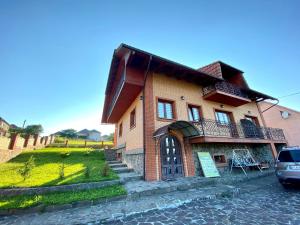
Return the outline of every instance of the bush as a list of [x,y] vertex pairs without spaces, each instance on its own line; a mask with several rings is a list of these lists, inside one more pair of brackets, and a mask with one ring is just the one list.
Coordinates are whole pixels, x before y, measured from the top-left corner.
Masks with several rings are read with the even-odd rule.
[[85,177],[88,178],[90,177],[90,171],[91,173],[89,166],[86,166],[84,172]]
[[91,152],[90,148],[89,150],[88,148],[87,150],[84,154],[85,156],[89,156]]
[[62,163],[59,167],[59,177],[60,179],[64,179],[65,175],[64,171],[65,167],[64,163]]
[[35,166],[35,162],[34,161],[35,159],[32,154],[31,157],[25,162],[23,167],[18,170],[18,173],[22,176],[24,181],[29,177],[30,177],[30,174],[32,170]]
[[66,158],[70,156],[70,152],[65,152],[67,153],[60,153],[60,154],[63,159]]
[[108,164],[106,163],[105,163],[101,171],[100,172],[101,176],[105,177],[109,176],[110,168]]

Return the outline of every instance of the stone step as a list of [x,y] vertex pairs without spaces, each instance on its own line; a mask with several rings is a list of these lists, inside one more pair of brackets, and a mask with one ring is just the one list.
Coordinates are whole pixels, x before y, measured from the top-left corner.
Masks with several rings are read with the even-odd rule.
[[122,168],[127,167],[127,165],[122,163],[117,163],[119,164],[110,164],[108,165],[112,168]]
[[108,164],[119,164],[123,162],[120,161],[107,161]]
[[129,173],[123,173],[119,174],[120,179],[122,183],[124,183],[134,181],[138,181],[143,179],[143,176],[142,175],[138,174],[135,172],[131,172]]
[[134,170],[130,168],[124,167],[120,167],[118,168],[112,168],[114,172],[119,173],[117,174],[123,173],[127,173],[135,171]]

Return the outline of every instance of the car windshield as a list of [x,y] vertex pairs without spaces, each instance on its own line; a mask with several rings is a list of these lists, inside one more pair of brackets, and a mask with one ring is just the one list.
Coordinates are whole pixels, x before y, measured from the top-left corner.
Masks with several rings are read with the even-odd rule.
[[280,152],[278,159],[281,162],[300,162],[300,148],[299,150],[283,151]]

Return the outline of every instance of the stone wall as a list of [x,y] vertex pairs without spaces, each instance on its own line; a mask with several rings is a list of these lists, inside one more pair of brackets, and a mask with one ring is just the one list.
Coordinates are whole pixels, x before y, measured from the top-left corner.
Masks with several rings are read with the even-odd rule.
[[9,148],[10,142],[10,138],[4,136],[0,136],[0,150],[5,150]]
[[232,157],[232,150],[235,149],[243,149],[247,148],[250,152],[254,159],[258,162],[271,162],[273,161],[273,157],[271,147],[267,144],[234,144],[212,143],[207,143],[203,144],[196,144],[192,145],[196,175],[202,175],[202,171],[200,165],[197,154],[197,152],[208,152],[212,155],[212,159],[214,154],[224,154],[226,159],[226,163],[224,164],[217,165],[218,170],[222,173],[230,171],[229,170],[229,161]]
[[144,156],[143,149],[134,149],[136,150],[127,151],[123,150],[122,153],[122,162],[127,164],[128,167],[134,169],[135,172],[142,175],[144,174]]
[[108,161],[113,161],[117,160],[116,153],[116,149],[105,149],[104,151],[105,159]]

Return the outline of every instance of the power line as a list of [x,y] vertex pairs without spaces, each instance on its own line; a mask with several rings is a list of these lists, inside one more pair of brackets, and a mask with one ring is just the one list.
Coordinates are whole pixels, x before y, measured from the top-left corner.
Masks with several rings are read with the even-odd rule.
[[278,99],[292,96],[300,94],[300,92],[295,92],[297,93],[294,93],[287,95],[279,97],[278,98]]

